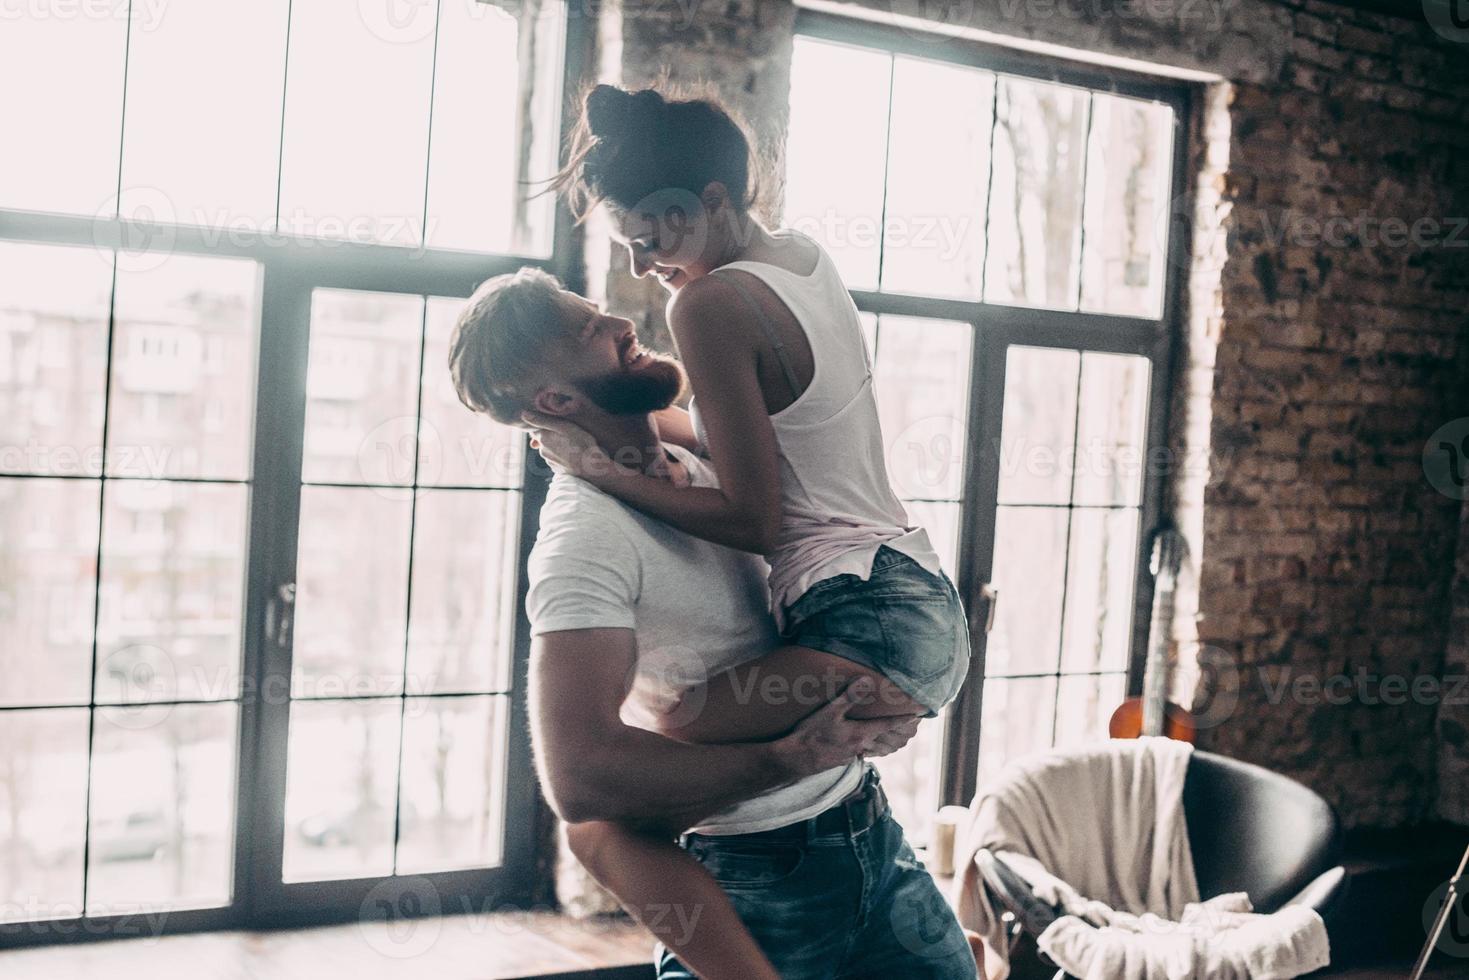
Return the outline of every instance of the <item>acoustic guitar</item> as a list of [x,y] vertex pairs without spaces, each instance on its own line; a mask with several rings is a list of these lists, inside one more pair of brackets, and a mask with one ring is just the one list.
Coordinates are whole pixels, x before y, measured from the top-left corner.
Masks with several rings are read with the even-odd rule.
[[1196,739],[1196,725],[1190,711],[1166,699],[1166,684],[1174,610],[1174,597],[1178,575],[1186,553],[1186,544],[1182,536],[1172,524],[1165,524],[1155,533],[1150,564],[1154,585],[1148,653],[1145,664],[1142,696],[1125,700],[1112,714],[1108,727],[1111,738],[1136,738],[1142,735],[1161,736],[1191,743]]

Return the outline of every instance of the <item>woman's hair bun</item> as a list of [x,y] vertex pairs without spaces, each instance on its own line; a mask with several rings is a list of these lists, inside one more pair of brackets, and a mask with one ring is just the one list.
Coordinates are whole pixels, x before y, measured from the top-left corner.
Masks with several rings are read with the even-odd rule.
[[582,111],[567,143],[567,161],[548,186],[565,197],[573,213],[583,219],[594,204],[604,201],[624,210],[640,206],[652,193],[679,188],[699,196],[711,182],[722,182],[735,209],[747,210],[758,195],[760,161],[747,130],[712,90],[676,89],[661,81],[651,88],[633,91],[606,84],[597,85],[584,96]]
[[586,120],[592,135],[599,139],[610,140],[650,133],[657,125],[663,114],[666,104],[662,96],[653,89],[630,92],[611,85],[599,84],[586,97]]

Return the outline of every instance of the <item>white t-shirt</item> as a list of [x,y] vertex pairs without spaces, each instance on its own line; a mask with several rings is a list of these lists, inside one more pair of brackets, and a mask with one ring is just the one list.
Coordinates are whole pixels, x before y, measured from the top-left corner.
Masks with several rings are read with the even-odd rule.
[[[627,724],[651,730],[651,713],[669,705],[680,690],[773,649],[780,641],[767,608],[766,565],[760,558],[695,538],[638,512],[581,479],[556,473],[541,511],[538,537],[529,559],[527,608],[533,635],[575,629],[628,628],[635,630],[638,650],[635,677],[621,716]],[[854,762],[808,777],[728,808],[692,830],[708,834],[755,833],[809,818],[832,806],[859,786],[863,766]],[[710,466],[678,447],[669,448],[688,469],[694,485],[711,486],[717,481]]]

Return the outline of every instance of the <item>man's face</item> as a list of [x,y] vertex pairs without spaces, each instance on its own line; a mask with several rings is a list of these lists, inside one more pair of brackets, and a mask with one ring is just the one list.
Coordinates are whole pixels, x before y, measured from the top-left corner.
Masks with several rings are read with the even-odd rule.
[[638,341],[635,325],[628,319],[605,314],[584,298],[576,297],[572,315],[584,319],[579,331],[573,332],[569,352],[558,371],[565,383],[580,390],[589,401],[605,412],[617,415],[644,414],[669,407],[682,392],[686,379],[682,367],[675,359],[643,348]]

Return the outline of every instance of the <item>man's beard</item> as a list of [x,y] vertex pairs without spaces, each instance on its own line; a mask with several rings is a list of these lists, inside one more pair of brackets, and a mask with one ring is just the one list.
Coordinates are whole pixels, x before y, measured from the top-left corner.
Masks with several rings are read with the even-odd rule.
[[650,355],[651,362],[633,371],[620,370],[579,382],[579,386],[591,401],[602,410],[614,415],[645,414],[667,408],[682,394],[685,381],[683,369],[676,361],[662,356]]

